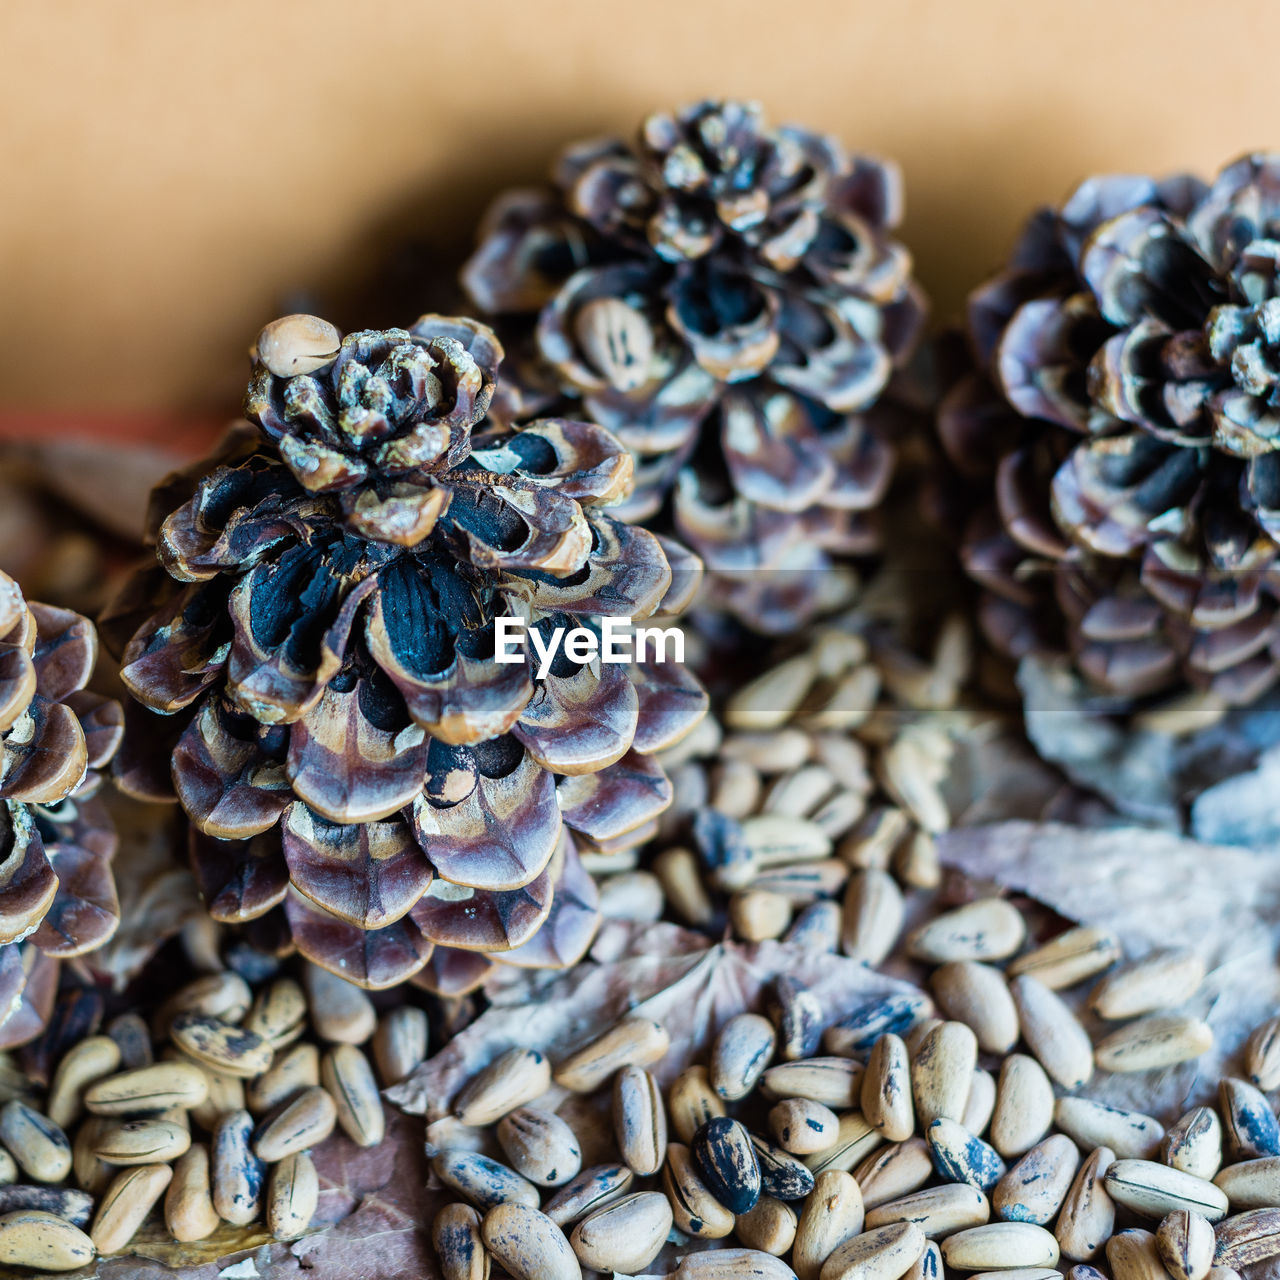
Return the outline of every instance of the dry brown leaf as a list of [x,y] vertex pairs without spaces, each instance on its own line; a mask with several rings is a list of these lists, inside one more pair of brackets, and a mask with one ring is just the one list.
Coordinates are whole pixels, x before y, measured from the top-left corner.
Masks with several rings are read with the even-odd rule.
[[493,994],[496,1003],[402,1084],[389,1091],[388,1097],[407,1111],[437,1120],[447,1115],[453,1096],[466,1080],[505,1050],[516,1045],[543,1050],[555,1061],[594,1039],[627,1012],[662,1021],[671,1037],[671,1050],[653,1072],[664,1084],[706,1053],[716,1029],[737,1012],[760,1009],[770,984],[783,972],[809,986],[820,1002],[827,1022],[834,1022],[869,1001],[886,994],[914,990],[909,984],[879,974],[848,958],[777,942],[744,945],[728,941],[709,945],[705,936],[668,924],[637,926],[609,921],[593,948],[590,959],[567,973],[549,976],[515,971]]
[[[1118,934],[1128,955],[1136,957],[1156,947],[1183,945],[1200,950],[1210,969],[1204,985],[1184,1011],[1205,1018],[1214,1029],[1215,1048],[1198,1060],[1164,1071],[1119,1075],[1100,1073],[1081,1094],[1172,1121],[1190,1106],[1211,1100],[1219,1077],[1238,1065],[1238,1053],[1250,1029],[1280,1008],[1280,858],[1235,847],[1208,845],[1159,831],[1137,828],[1086,829],[1064,825],[1013,822],[953,831],[940,839],[941,858],[971,876],[1026,894],[1071,921],[1109,928]],[[1087,984],[1065,995],[1081,1007],[1090,989]],[[1100,1024],[1085,1022],[1096,1033]]]
[[[1027,734],[1043,758],[1060,767],[1077,784],[1093,791],[1130,820],[1171,830],[1188,830],[1203,840],[1241,845],[1280,844],[1280,818],[1272,801],[1277,766],[1273,750],[1280,747],[1280,694],[1271,693],[1252,706],[1230,710],[1208,726],[1177,736],[1138,727],[1118,715],[1124,703],[1094,693],[1066,662],[1031,657],[1021,662],[1018,671]],[[992,820],[1033,816],[1021,808],[990,811]]]

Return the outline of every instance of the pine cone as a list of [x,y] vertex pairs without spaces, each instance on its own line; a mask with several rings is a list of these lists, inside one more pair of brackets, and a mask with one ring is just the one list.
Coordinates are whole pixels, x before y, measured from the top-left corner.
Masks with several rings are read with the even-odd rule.
[[334,336],[311,316],[278,321],[261,335],[245,412],[257,428],[233,431],[220,456],[164,483],[155,494],[153,532],[160,562],[125,588],[108,622],[126,636],[121,677],[142,706],[171,720],[133,713],[118,776],[132,795],[176,795],[193,823],[192,861],[214,918],[240,924],[282,908],[287,927],[275,927],[313,961],[369,986],[388,986],[427,966],[433,951],[526,952],[549,918],[560,926],[537,954],[576,961],[594,927],[594,897],[562,821],[594,841],[618,841],[643,828],[670,800],[669,783],[649,757],[689,731],[706,709],[697,681],[655,663],[576,663],[562,652],[543,675],[533,652],[507,664],[496,660],[496,618],[517,617],[548,640],[554,628],[595,627],[597,614],[644,617],[688,599],[699,573],[689,554],[605,513],[631,482],[631,458],[605,430],[587,423],[548,418],[511,431],[485,422],[503,350],[486,326],[429,315],[410,329]]
[[[951,824],[946,784],[955,733],[969,726],[958,700],[969,673],[971,641],[963,620],[956,615],[934,626],[929,660],[919,658],[887,629],[856,612],[818,630],[805,648],[782,659],[745,684],[731,682],[711,715],[682,743],[661,756],[677,792],[671,808],[660,818],[660,837],[644,850],[641,864],[655,872],[676,915],[690,925],[719,934],[727,923],[748,942],[782,935],[860,955],[856,905],[871,875],[879,879],[892,872],[907,886],[935,888],[942,877],[933,838]],[[605,879],[600,886],[609,913],[615,883]]]
[[969,327],[977,368],[950,391],[939,414],[942,439],[956,465],[995,494],[982,501],[963,539],[963,562],[985,591],[983,629],[1009,655],[1064,649],[1094,686],[1125,699],[1192,688],[1223,704],[1246,704],[1274,683],[1280,671],[1278,540],[1280,536],[1280,291],[1277,287],[1280,156],[1254,155],[1227,167],[1210,188],[1192,178],[1103,177],[1085,182],[1060,209],[1043,210],[1031,220],[1007,270],[972,295]]
[[550,189],[508,191],[489,212],[462,284],[484,314],[501,317],[517,353],[519,393],[497,402],[503,414],[521,416],[580,401],[589,417],[614,432],[637,458],[635,489],[624,518],[650,518],[671,495],[674,528],[706,562],[718,598],[756,629],[790,630],[832,601],[831,556],[869,554],[877,545],[873,514],[889,483],[894,453],[870,420],[872,408],[915,342],[924,313],[908,253],[889,234],[902,217],[898,170],[874,159],[849,156],[834,139],[797,128],[768,128],[755,104],[705,101],[676,114],[650,115],[633,145],[607,138],[570,147],[558,160]]
[[0,844],[5,872],[0,895],[0,1049],[33,1039],[47,1021],[57,989],[59,960],[85,954],[109,940],[120,921],[111,864],[116,848],[115,830],[96,792],[123,733],[120,704],[86,691],[97,655],[97,636],[91,621],[68,610],[25,601],[16,581],[0,573],[0,800]]

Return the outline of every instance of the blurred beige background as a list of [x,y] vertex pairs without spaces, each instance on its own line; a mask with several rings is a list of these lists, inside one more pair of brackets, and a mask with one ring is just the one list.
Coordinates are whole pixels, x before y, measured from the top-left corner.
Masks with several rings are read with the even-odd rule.
[[964,294],[1005,252],[1018,222],[1035,202],[1058,197],[1087,172],[1110,168],[1214,170],[1243,150],[1280,144],[1271,56],[1280,45],[1280,5],[1260,0],[878,0],[453,0],[2,0],[0,21],[0,410],[110,410],[123,425],[135,414],[221,414],[239,400],[248,342],[270,316],[314,299],[346,326],[406,320],[448,296],[425,282],[464,253],[477,215],[503,184],[537,179],[561,144],[600,131],[630,130],[645,111],[707,94],[759,97],[772,117],[833,131],[852,147],[897,157],[907,174],[908,217],[904,232],[941,319],[956,313]]

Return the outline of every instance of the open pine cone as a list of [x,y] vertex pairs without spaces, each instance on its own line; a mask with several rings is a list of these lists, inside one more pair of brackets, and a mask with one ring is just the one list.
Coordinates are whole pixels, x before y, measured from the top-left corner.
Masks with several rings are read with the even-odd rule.
[[96,793],[122,735],[123,717],[119,703],[86,691],[97,655],[97,636],[91,621],[68,610],[26,601],[14,579],[0,573],[0,800],[0,836],[4,873],[0,889],[0,1049],[23,1043],[38,1034],[50,1014],[58,982],[58,961],[91,951],[111,938],[120,920],[111,864],[117,845],[112,823]]
[[481,229],[479,247],[463,271],[463,286],[483,314],[500,317],[520,364],[519,387],[494,407],[509,418],[577,402],[636,454],[638,479],[625,518],[647,519],[671,496],[674,528],[706,562],[715,596],[756,629],[789,631],[839,598],[844,586],[832,581],[831,555],[864,556],[877,548],[874,512],[890,481],[894,453],[868,417],[893,373],[913,348],[924,313],[906,250],[889,235],[901,218],[901,183],[895,167],[848,153],[831,137],[792,127],[768,128],[755,104],[710,101],[646,118],[634,143],[602,138],[571,147],[558,159],[550,188],[509,191],[495,203]]
[[517,617],[546,637],[557,627],[599,629],[598,614],[644,617],[685,602],[697,585],[698,563],[680,547],[616,520],[603,509],[627,493],[633,461],[614,437],[593,424],[549,418],[512,431],[485,422],[503,350],[489,329],[470,321],[425,316],[410,329],[340,335],[315,317],[287,317],[261,334],[245,409],[254,426],[233,431],[220,455],[157,489],[151,530],[161,564],[133,579],[111,612],[111,629],[125,636],[122,677],[145,711],[133,713],[118,776],[133,795],[178,797],[192,824],[192,862],[213,916],[237,924],[282,909],[292,941],[310,959],[368,987],[390,986],[429,965],[447,990],[484,967],[456,952],[504,952],[516,963],[573,963],[594,929],[594,891],[564,825],[592,842],[624,841],[670,803],[670,785],[650,755],[684,736],[705,712],[705,695],[693,677],[645,660],[628,665],[572,661],[561,651],[544,675],[530,646],[516,662],[496,661],[495,618]]
[[940,434],[953,461],[986,491],[962,543],[965,566],[986,591],[981,617],[988,637],[1011,656],[1064,649],[1093,685],[1123,699],[1190,690],[1219,705],[1248,703],[1274,683],[1280,671],[1280,566],[1280,156],[1252,155],[1230,165],[1209,188],[1193,178],[1102,177],[1085,182],[1060,208],[1042,210],[1031,220],[1007,268],[971,297],[969,330],[978,369],[953,387],[940,410]]

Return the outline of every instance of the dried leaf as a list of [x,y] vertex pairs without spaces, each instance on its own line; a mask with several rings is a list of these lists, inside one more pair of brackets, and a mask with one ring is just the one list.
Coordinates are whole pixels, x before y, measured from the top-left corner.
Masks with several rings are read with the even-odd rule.
[[1080,677],[1063,662],[1031,657],[1019,664],[1017,680],[1024,699],[1026,731],[1042,757],[1059,766],[1074,781],[1104,797],[1116,809],[1134,819],[1173,830],[1181,829],[1180,790],[1174,770],[1175,739],[1167,735],[1126,729],[1115,717],[1119,704],[1088,693]]
[[[1123,716],[1123,703],[1095,694],[1063,663],[1029,657],[1020,664],[1017,679],[1024,696],[1024,715],[1028,735],[1043,758],[1057,765],[1076,783],[1102,796],[1117,812],[1131,819],[1172,830],[1189,830],[1200,839],[1218,843],[1248,845],[1280,842],[1280,824],[1270,800],[1278,766],[1266,764],[1267,753],[1280,746],[1280,693],[1273,693],[1250,707],[1230,710],[1210,726],[1177,736],[1137,727]],[[1014,811],[992,812],[993,816],[1012,817]]]
[[1204,841],[1258,848],[1269,846],[1280,849],[1280,807],[1275,802],[1280,790],[1280,747],[1274,747],[1262,755],[1256,768],[1228,779],[1201,793],[1191,807],[1191,830],[1196,837]]
[[833,1022],[871,999],[912,988],[848,958],[777,942],[743,945],[728,941],[708,946],[706,937],[669,924],[645,925],[608,922],[594,945],[589,960],[562,974],[507,969],[490,992],[492,1007],[387,1096],[407,1111],[435,1121],[446,1115],[457,1088],[500,1053],[516,1045],[544,1050],[557,1060],[598,1036],[624,1014],[637,1013],[663,1022],[672,1040],[668,1054],[653,1070],[663,1085],[705,1053],[717,1028],[736,1013],[760,1009],[768,987],[782,972],[809,986],[821,1004],[825,1018]]

